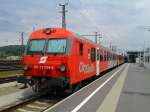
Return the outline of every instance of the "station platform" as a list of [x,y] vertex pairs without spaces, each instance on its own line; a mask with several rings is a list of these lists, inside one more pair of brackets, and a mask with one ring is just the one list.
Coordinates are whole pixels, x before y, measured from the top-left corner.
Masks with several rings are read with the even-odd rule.
[[149,112],[150,110],[150,65],[145,65],[145,67],[141,67],[137,64],[125,64],[121,66],[116,68],[115,69],[96,80],[87,86],[84,87],[70,96],[53,106],[44,111],[47,112]]
[[[35,95],[35,94],[31,88],[21,89],[17,88],[20,87],[21,86],[16,83],[18,82],[9,82],[11,83],[1,84],[0,87],[0,111],[1,111],[10,107],[11,106],[13,106],[20,103],[21,101],[25,101],[23,100],[31,97]],[[17,84],[17,87],[16,86]]]

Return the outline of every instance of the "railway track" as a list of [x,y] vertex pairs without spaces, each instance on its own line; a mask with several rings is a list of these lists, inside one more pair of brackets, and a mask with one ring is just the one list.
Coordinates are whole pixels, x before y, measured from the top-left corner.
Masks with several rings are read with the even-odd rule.
[[17,65],[21,64],[21,61],[23,60],[0,60],[0,66],[1,64],[4,65],[13,64]]
[[6,66],[0,65],[0,72],[7,71],[22,70],[23,70],[23,66],[19,65],[6,65],[8,66],[4,65]]
[[0,72],[10,71],[23,70],[23,67],[15,67],[9,66],[11,67],[3,68],[0,67]]
[[17,80],[17,76],[11,76],[13,77],[0,78],[0,84],[11,82],[16,81]]
[[19,102],[16,102],[16,104],[14,104],[7,106],[2,109],[0,109],[1,112],[41,112],[52,106],[64,98],[66,97],[62,96],[59,96],[55,95],[57,96],[53,95],[53,96],[49,94],[49,95],[47,94],[45,95],[40,95],[34,96],[28,99],[25,99]]
[[19,70],[23,69],[23,68],[21,64],[21,60],[0,60],[0,71],[8,71],[15,70]]

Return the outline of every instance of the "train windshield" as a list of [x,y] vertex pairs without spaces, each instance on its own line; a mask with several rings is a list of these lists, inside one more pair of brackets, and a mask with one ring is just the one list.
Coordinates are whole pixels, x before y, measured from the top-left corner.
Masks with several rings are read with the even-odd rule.
[[48,40],[47,53],[50,54],[65,54],[67,49],[67,39],[50,39]]
[[45,44],[45,40],[43,39],[39,39],[41,40],[30,40],[28,45],[27,54],[42,54],[44,49]]

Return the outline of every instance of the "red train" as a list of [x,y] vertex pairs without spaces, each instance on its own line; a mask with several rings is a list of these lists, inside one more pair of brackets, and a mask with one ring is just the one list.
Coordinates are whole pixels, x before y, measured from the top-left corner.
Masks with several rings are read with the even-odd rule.
[[34,89],[34,90],[38,91],[42,88],[63,87],[61,88],[68,89],[72,88],[75,86],[79,85],[83,81],[96,75],[100,75],[100,73],[120,64],[124,63],[124,59],[122,55],[118,55],[112,52],[107,48],[98,45],[93,42],[67,30],[62,28],[44,28],[46,29],[41,29],[33,32],[30,36],[25,53],[23,59],[24,71],[24,75],[25,75],[28,82]]

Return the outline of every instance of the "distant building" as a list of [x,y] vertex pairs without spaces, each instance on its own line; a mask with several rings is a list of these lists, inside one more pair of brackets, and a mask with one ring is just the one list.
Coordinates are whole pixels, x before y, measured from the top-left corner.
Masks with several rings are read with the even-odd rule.
[[144,52],[142,51],[127,51],[128,59],[129,62],[132,63],[140,63],[143,59]]

